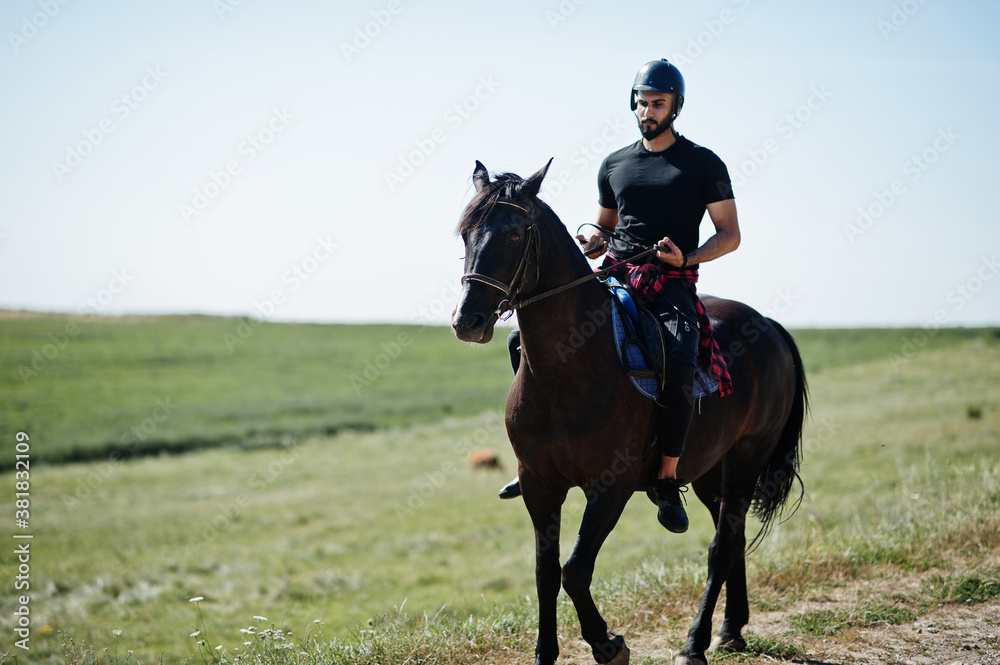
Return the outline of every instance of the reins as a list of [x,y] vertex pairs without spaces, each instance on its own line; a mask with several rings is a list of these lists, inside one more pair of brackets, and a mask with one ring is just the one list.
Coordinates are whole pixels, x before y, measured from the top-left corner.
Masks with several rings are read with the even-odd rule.
[[[540,254],[540,239],[533,220],[526,229],[525,247],[518,266],[509,284],[505,284],[497,279],[477,273],[465,273],[460,282],[477,281],[501,290],[506,298],[499,303],[494,313],[500,317],[515,310],[545,299],[612,272],[620,266],[629,263],[633,263],[663,249],[657,246],[649,247],[635,243],[614,232],[592,224],[582,224],[578,230],[584,226],[593,226],[604,233],[629,244],[644,250],[628,259],[615,263],[608,267],[591,273],[567,283],[531,297],[514,302],[529,261],[529,254],[534,247],[536,274],[536,282],[539,268],[537,258]],[[534,219],[534,211],[508,199],[500,198],[495,203],[512,206],[524,212],[530,221]]]
[[612,272],[620,266],[629,263],[634,263],[637,259],[641,259],[660,250],[660,247],[652,247],[628,259],[613,264],[607,268],[597,271],[591,273],[568,283],[531,297],[520,301],[510,306],[511,310],[516,309],[531,304],[579,285],[593,279],[598,278]]

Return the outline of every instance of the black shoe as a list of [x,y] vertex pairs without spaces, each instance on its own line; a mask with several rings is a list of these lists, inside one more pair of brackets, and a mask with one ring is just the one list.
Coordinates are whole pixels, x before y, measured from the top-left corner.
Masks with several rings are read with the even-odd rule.
[[659,507],[658,520],[664,528],[674,533],[685,533],[688,528],[688,519],[683,504],[681,493],[687,491],[686,485],[681,481],[673,479],[657,479],[652,481],[647,490],[647,495],[653,503]]
[[512,499],[521,496],[521,490],[519,482],[519,478],[515,478],[500,489],[498,494],[500,499]]

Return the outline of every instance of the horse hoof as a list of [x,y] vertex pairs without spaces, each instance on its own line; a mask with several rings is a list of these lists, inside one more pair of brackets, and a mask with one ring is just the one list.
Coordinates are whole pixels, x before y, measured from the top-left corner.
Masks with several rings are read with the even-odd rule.
[[630,651],[628,647],[623,644],[617,655],[612,660],[607,663],[607,665],[628,665],[630,660]]
[[726,653],[739,653],[745,650],[747,645],[745,640],[739,635],[729,635],[717,634],[713,639],[708,651],[716,651]]
[[630,658],[630,651],[627,646],[623,637],[609,632],[608,637],[609,643],[600,648],[594,647],[594,656],[598,663],[602,663],[600,656],[605,656],[612,646],[617,647],[617,652],[610,660],[604,661],[604,665],[628,665]]
[[707,665],[707,658],[680,654],[675,659],[675,665]]

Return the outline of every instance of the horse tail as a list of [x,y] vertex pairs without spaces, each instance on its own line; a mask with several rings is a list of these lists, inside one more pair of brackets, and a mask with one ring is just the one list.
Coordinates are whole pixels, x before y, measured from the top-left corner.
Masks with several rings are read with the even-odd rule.
[[769,532],[775,518],[780,515],[794,485],[799,484],[800,494],[791,513],[798,509],[805,491],[799,472],[802,455],[802,434],[804,422],[808,409],[808,393],[805,373],[800,353],[791,335],[776,321],[767,319],[783,338],[792,356],[794,364],[795,385],[792,407],[771,457],[757,480],[751,508],[763,525],[747,549],[751,552]]

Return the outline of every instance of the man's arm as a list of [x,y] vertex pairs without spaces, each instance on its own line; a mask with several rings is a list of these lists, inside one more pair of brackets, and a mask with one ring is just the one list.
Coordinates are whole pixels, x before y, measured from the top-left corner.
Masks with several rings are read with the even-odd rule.
[[[607,250],[607,238],[605,234],[595,230],[588,239],[579,234],[575,238],[581,243],[583,252],[590,258],[595,258],[600,256]],[[618,223],[618,212],[616,208],[608,208],[600,207],[597,221],[597,225],[611,232],[614,231]]]
[[739,246],[741,238],[738,222],[736,206],[734,198],[707,204],[707,210],[717,232],[705,241],[702,245],[685,256],[675,244],[668,238],[662,239],[659,244],[667,248],[667,251],[657,252],[657,257],[670,265],[677,267],[693,265],[716,259],[735,250]]

